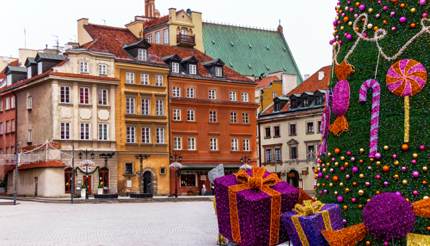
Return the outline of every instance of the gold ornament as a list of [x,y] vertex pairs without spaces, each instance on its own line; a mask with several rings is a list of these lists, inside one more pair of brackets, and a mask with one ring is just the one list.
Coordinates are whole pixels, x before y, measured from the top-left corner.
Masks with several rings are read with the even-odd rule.
[[413,153],[412,156],[415,160],[416,159],[418,158],[418,154],[417,153]]
[[389,150],[389,146],[385,145],[383,148],[385,149],[383,150],[387,150],[385,151]]
[[364,190],[359,190],[358,193],[361,197],[362,196],[364,195]]
[[404,179],[403,178],[402,183],[403,185],[407,185],[408,184],[408,180]]

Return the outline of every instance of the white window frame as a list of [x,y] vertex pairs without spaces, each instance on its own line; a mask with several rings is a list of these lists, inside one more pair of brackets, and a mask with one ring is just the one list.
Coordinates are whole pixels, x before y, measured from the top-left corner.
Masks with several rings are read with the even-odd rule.
[[156,102],[156,115],[159,116],[164,116],[165,114],[164,105],[164,101],[160,99],[157,99]]
[[89,69],[89,63],[86,61],[80,61],[79,67],[80,71],[80,73],[88,74],[90,72]]
[[155,86],[159,86],[160,87],[164,85],[164,76],[159,74],[157,75],[156,76],[156,82]]
[[230,123],[237,123],[237,112],[232,111],[231,113],[230,111]]
[[90,140],[91,138],[91,124],[89,123],[80,123],[80,140]]
[[182,137],[175,136],[173,139],[173,150],[182,150]]
[[71,87],[69,86],[61,86],[60,89],[60,103],[69,104],[71,103],[71,95],[70,97],[71,91]]
[[215,123],[219,122],[217,120],[217,111],[215,110],[210,110],[209,113],[209,123]]
[[181,121],[181,109],[179,109],[175,108],[174,110],[173,108],[173,117],[172,115],[173,121],[177,121],[175,122]]
[[163,38],[164,44],[169,44],[169,30],[167,29],[166,28],[163,32]]
[[189,98],[194,98],[196,97],[195,88],[193,87],[188,87],[186,90],[186,97]]
[[196,138],[194,137],[188,137],[187,144],[188,150],[191,151],[195,151],[197,149],[196,144],[197,146],[196,142]]
[[211,137],[210,140],[210,151],[218,151],[218,138],[214,137]]
[[235,152],[239,151],[239,139],[237,138],[232,138],[231,141],[231,151]]
[[139,48],[137,50],[138,54],[137,52],[137,60],[140,61],[147,61],[148,59],[148,51],[147,49]]
[[109,125],[106,123],[99,123],[98,126],[98,140],[101,141],[108,141],[109,139]]
[[180,64],[177,62],[172,62],[171,65],[172,69],[172,73],[176,73],[176,74],[180,73]]
[[151,128],[149,127],[142,127],[141,131],[142,139],[143,140],[141,140],[143,144],[151,144]]
[[136,113],[136,100],[135,96],[126,96],[126,114],[131,115],[137,114]]
[[249,114],[247,112],[243,112],[242,115],[242,123],[245,124],[249,124],[250,122]]
[[132,125],[127,125],[126,128],[126,143],[129,144],[135,144],[136,142],[136,126]]
[[163,128],[159,127],[158,129],[157,127],[156,134],[156,140],[157,144],[165,144],[165,128]]
[[230,91],[229,93],[229,97],[230,101],[235,102],[237,102],[237,92],[235,91]]
[[70,129],[71,124],[68,122],[61,122],[60,125],[60,139],[63,140],[70,140],[71,132],[71,127]]
[[10,97],[6,97],[5,100],[5,110],[10,110],[11,109],[10,102]]
[[90,88],[88,87],[80,87],[79,90],[79,100],[80,104],[85,105],[90,105],[91,99],[91,95]]
[[179,87],[173,87],[172,90],[172,97],[179,98],[181,97],[181,88]]
[[187,112],[187,121],[191,122],[195,122],[196,120],[196,111],[193,109],[188,109]]
[[126,72],[126,79],[125,83],[128,84],[135,84],[135,73],[133,72]]
[[247,152],[251,151],[250,141],[251,140],[246,138],[244,139],[243,140],[243,144],[242,148],[243,146],[243,151]]
[[192,75],[196,75],[197,73],[197,65],[195,64],[190,64],[188,65],[189,69],[189,74]]
[[99,63],[101,64],[98,64],[98,72],[100,76],[107,76],[108,74],[108,65],[103,63]]
[[140,76],[141,84],[144,85],[149,85],[150,83],[150,78],[148,73],[141,73]]
[[141,105],[142,115],[146,116],[150,115],[151,106],[151,102],[150,98],[145,98],[144,96],[141,101]]
[[155,43],[157,44],[161,44],[161,35],[160,31],[156,31],[155,36]]
[[249,94],[246,92],[242,92],[241,97],[242,95],[242,102],[249,102]]
[[33,102],[32,97],[31,95],[27,95],[27,102],[26,104],[27,110],[31,110],[32,108]]
[[219,66],[215,66],[215,76],[218,77],[223,77],[223,67]]
[[109,104],[109,90],[105,88],[102,88],[98,89],[98,103],[99,105],[108,106]]
[[210,89],[208,92],[208,99],[211,100],[216,100],[217,98],[217,93],[216,89]]

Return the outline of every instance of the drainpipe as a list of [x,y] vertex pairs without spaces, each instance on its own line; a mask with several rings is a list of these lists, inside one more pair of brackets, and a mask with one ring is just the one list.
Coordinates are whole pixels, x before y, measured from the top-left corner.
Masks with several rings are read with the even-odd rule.
[[257,125],[258,129],[257,127],[258,141],[259,139],[258,144],[258,151],[259,161],[259,165],[261,168],[262,164],[261,147],[261,135],[260,128],[260,124],[259,120]]

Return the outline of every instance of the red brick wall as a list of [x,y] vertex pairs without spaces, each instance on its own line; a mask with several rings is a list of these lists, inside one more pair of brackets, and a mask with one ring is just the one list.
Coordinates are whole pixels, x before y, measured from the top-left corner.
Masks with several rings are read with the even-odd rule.
[[[14,97],[14,95],[9,93],[9,94],[0,95],[0,103],[2,103],[0,114],[0,122],[3,126],[3,130],[0,135],[0,150],[1,150],[0,154],[13,154],[15,150],[16,134],[16,101],[15,103],[15,107],[8,110],[6,110],[6,98]],[[4,175],[4,166],[0,170],[0,179],[3,179]],[[6,127],[6,122],[9,122],[9,126],[10,128],[8,134]],[[0,160],[0,165],[7,164]],[[12,164],[14,163],[9,163]]]

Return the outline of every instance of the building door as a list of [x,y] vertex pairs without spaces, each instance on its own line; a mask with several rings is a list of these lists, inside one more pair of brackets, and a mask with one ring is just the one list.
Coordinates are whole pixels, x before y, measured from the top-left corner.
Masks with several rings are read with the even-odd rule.
[[102,185],[104,189],[104,187],[109,187],[109,169],[104,167],[100,169],[99,170],[99,181]]
[[[72,185],[72,177],[73,173],[72,168],[68,168],[64,170],[65,184],[65,193],[67,194],[71,193]],[[72,186],[76,189],[75,185]]]
[[85,174],[83,177],[83,178],[85,186],[87,189],[87,194],[92,194],[92,176],[90,175],[86,176]]
[[146,171],[143,176],[143,192],[146,194],[153,194],[152,183],[152,178],[153,180],[152,173],[150,171]]
[[38,177],[34,177],[34,188],[35,186],[34,196],[37,197],[38,195]]
[[297,188],[299,187],[299,174],[296,170],[292,170],[288,173],[287,178],[287,182],[291,185],[292,185]]

